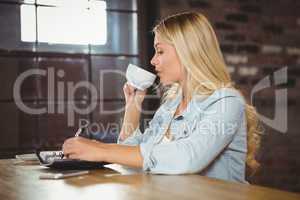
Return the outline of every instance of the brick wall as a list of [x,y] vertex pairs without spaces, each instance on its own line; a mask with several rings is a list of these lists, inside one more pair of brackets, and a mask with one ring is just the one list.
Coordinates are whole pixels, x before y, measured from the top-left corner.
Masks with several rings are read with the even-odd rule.
[[[162,17],[179,12],[194,10],[202,12],[212,23],[215,28],[224,56],[234,80],[246,93],[248,97],[261,80],[266,76],[270,76],[271,83],[271,87],[259,90],[253,94],[254,103],[260,115],[272,119],[277,115],[280,118],[273,125],[267,122],[264,125],[265,133],[262,138],[262,147],[258,157],[262,165],[260,170],[253,176],[248,178],[254,184],[262,185],[296,192],[300,192],[300,133],[298,129],[300,107],[299,97],[300,79],[300,0],[279,0],[275,1],[267,0],[215,0],[211,1],[205,0],[159,0],[158,6],[160,17]],[[281,130],[273,126],[279,125],[279,128],[284,129],[284,110],[286,110],[284,99],[277,102],[278,106],[276,114],[275,111],[276,100],[275,94],[281,89],[287,89],[288,93],[287,104],[287,131]],[[274,85],[276,82],[273,73],[287,65],[287,81],[278,85]]]

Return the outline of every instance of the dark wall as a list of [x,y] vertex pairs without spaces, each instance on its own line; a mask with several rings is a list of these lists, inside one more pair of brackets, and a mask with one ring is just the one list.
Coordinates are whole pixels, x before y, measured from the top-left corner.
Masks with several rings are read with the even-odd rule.
[[[123,115],[124,105],[124,99],[122,87],[126,80],[125,77],[112,73],[106,74],[102,83],[98,75],[106,70],[118,70],[125,73],[128,63],[140,64],[144,54],[144,44],[140,40],[141,34],[144,30],[142,25],[144,18],[139,11],[140,6],[136,0],[113,0],[107,1],[107,43],[103,45],[70,45],[35,42],[21,42],[21,26],[20,9],[22,5],[29,5],[36,9],[45,6],[37,4],[24,4],[22,0],[7,1],[0,0],[0,83],[2,90],[0,94],[0,109],[1,113],[0,122],[1,131],[0,138],[0,157],[11,157],[18,153],[32,152],[35,148],[54,149],[60,148],[64,140],[74,134],[78,128],[80,119],[88,120],[91,124],[95,123],[100,124],[101,131],[112,131],[118,133]],[[16,80],[22,73],[31,69],[40,69],[48,71],[46,76],[35,75],[26,79],[21,88],[21,99],[13,99],[13,88]],[[90,90],[86,88],[79,88],[73,97],[68,97],[67,86],[69,82],[75,85],[81,81],[88,81],[96,87],[97,97],[92,100]],[[28,114],[17,107],[15,101],[21,101],[30,108],[54,108],[53,112],[49,111],[44,114]],[[86,108],[94,102],[98,105],[88,113],[81,114],[74,112],[74,118],[69,106],[73,104],[80,108]],[[48,74],[51,72],[46,70],[53,70],[54,76],[54,95],[48,95]],[[116,135],[103,135],[102,140],[115,141]],[[82,30],[82,24],[78,24],[78,31],[89,32],[93,30]],[[75,120],[70,125],[67,121],[71,119]],[[99,130],[99,126],[94,126],[94,130]],[[59,90],[64,94],[58,97]],[[39,21],[39,15],[35,20]],[[56,32],[62,30],[50,30]],[[108,114],[109,110],[113,112]]]
[[[252,183],[291,191],[300,192],[300,133],[298,128],[300,119],[299,115],[300,109],[299,93],[300,81],[300,1],[294,0],[280,0],[276,1],[266,0],[215,0],[211,1],[205,0],[160,0],[158,6],[160,17],[164,17],[178,12],[195,10],[201,12],[206,15],[214,27],[227,63],[234,81],[243,91],[247,97],[253,92],[253,102],[261,116],[266,117],[272,120],[277,116],[279,121],[273,121],[273,124],[266,121],[263,122],[265,132],[262,138],[262,147],[257,159],[261,162],[261,168],[255,175],[248,177]],[[287,65],[287,81],[281,84],[275,85],[275,79],[273,73]],[[265,76],[270,76],[271,86],[260,90],[254,93],[254,89]],[[280,89],[287,89],[288,97],[288,106],[285,105],[284,98],[275,97],[275,92],[279,92]],[[283,130],[285,117],[283,110],[287,110],[287,131]],[[279,106],[275,109],[276,102]],[[279,128],[275,126],[279,124]]]

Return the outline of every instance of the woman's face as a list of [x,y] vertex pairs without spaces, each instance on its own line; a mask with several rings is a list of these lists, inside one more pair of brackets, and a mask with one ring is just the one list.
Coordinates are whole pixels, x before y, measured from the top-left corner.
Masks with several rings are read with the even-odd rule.
[[184,75],[184,71],[179,59],[179,58],[176,52],[175,47],[165,42],[156,34],[154,40],[154,42],[155,54],[151,60],[151,64],[155,67],[155,70],[160,78],[160,82],[164,85],[168,85],[177,82],[182,83]]

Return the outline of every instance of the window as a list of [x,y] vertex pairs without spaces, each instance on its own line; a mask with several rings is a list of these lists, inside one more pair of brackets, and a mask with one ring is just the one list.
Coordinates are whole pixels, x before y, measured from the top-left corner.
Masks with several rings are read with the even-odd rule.
[[107,38],[107,22],[106,3],[105,1],[91,0],[62,1],[52,0],[37,0],[37,9],[35,9],[35,5],[31,5],[25,4],[21,6],[21,40],[24,42],[34,42],[37,40],[38,42],[60,44],[76,44],[83,45],[85,44],[102,45],[106,44]]

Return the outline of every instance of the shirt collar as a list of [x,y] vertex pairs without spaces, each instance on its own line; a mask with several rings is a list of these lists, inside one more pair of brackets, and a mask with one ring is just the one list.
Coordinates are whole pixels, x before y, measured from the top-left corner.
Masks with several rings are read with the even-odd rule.
[[173,98],[175,99],[170,100],[169,104],[167,105],[167,109],[170,111],[176,110],[176,109],[180,103],[182,99],[182,91],[180,88],[179,90],[175,97]]
[[[198,107],[202,105],[201,104],[205,102],[205,101],[208,96],[204,95],[201,95],[194,93],[191,100],[190,101],[187,105],[186,109],[177,117],[181,116],[184,118],[188,117],[189,118],[193,118],[194,116],[195,115],[199,113],[200,112],[197,112],[202,110]],[[168,108],[173,114],[173,118],[174,116],[174,114],[181,101],[183,97],[182,93],[182,89],[179,89],[177,96],[171,101]]]
[[[232,96],[236,96],[236,92],[233,91],[229,89],[219,89],[215,91],[210,95],[204,95],[194,94],[191,100],[188,104],[186,108],[181,115],[184,119],[185,118],[193,119],[195,115],[202,113],[205,109],[215,102],[222,98]],[[182,91],[180,88],[179,90],[175,97],[168,102],[165,106],[166,109],[171,116],[169,117],[173,117],[176,110],[182,99]]]

